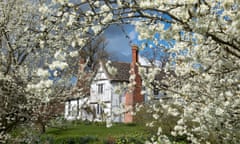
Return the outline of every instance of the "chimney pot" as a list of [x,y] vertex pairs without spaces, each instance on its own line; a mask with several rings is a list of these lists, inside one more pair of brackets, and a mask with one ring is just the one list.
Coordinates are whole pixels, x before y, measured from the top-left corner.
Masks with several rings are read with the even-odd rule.
[[138,46],[136,45],[132,45],[132,63],[134,64],[138,63]]

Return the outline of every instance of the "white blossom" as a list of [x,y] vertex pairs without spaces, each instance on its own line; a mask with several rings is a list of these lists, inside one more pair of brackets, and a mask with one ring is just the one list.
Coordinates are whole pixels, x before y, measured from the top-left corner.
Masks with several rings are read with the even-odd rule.
[[100,25],[96,25],[92,27],[93,32],[96,34],[97,34],[101,31],[102,27]]
[[159,117],[159,115],[157,114],[153,114],[153,118],[156,119],[160,118]]
[[224,110],[219,107],[216,109],[216,110],[215,114],[219,116],[221,116],[224,112]]
[[54,55],[54,57],[58,60],[62,61],[65,60],[66,54],[66,53],[61,50],[58,50]]
[[106,5],[102,5],[101,7],[101,11],[104,12],[106,12],[110,10],[110,8]]
[[48,8],[44,3],[39,9],[40,12],[44,13],[48,12]]
[[[216,139],[220,143],[239,143],[239,125],[237,124],[240,100],[239,81],[240,53],[239,49],[240,21],[239,1],[235,0],[226,1],[170,0],[155,1],[149,0],[145,0],[133,1],[129,0],[125,1],[118,0],[109,2],[107,1],[89,1],[83,0],[74,2],[66,0],[40,1],[41,3],[37,1],[9,0],[1,4],[4,15],[0,16],[1,29],[4,33],[2,41],[3,46],[0,53],[0,60],[2,64],[0,68],[0,79],[5,80],[9,79],[15,85],[20,87],[14,78],[18,78],[24,82],[27,86],[26,100],[39,99],[36,105],[41,104],[42,101],[48,102],[55,93],[52,92],[53,81],[48,79],[48,72],[39,68],[39,64],[49,66],[50,70],[54,70],[54,77],[58,76],[57,70],[65,68],[67,72],[62,74],[60,79],[56,83],[66,84],[66,79],[70,75],[67,62],[69,58],[78,55],[72,50],[78,47],[81,49],[88,44],[88,37],[93,38],[99,35],[104,29],[112,24],[131,24],[135,26],[135,30],[138,35],[138,39],[142,49],[146,49],[146,42],[150,42],[152,49],[156,46],[162,49],[166,54],[168,58],[161,70],[151,69],[148,74],[143,70],[139,70],[142,76],[142,84],[145,88],[142,93],[151,98],[153,86],[151,85],[159,71],[166,73],[165,78],[156,81],[160,86],[161,91],[166,92],[168,100],[161,100],[156,102],[147,111],[152,114],[153,120],[145,125],[152,127],[159,127],[157,124],[162,122],[162,112],[168,116],[179,118],[176,122],[171,133],[174,136],[184,135],[192,143],[207,143],[215,137],[210,137],[210,132],[222,138]],[[166,135],[162,134],[163,129],[156,132],[159,137],[154,137],[147,143],[170,143]],[[129,80],[131,88],[137,84],[134,81],[136,75],[132,75]],[[108,69],[113,73],[118,73],[115,69],[108,65]],[[26,56],[27,56],[23,63],[18,62]],[[7,137],[9,136],[1,133],[0,137]],[[166,44],[161,43],[164,38]],[[174,73],[172,76],[166,74]],[[5,128],[5,126],[1,126],[0,129]],[[216,131],[219,127],[220,131]]]
[[58,61],[54,61],[53,63],[49,65],[49,67],[52,71],[53,70],[57,68],[61,69],[62,70],[68,67],[68,64],[65,62]]
[[38,76],[47,77],[49,76],[49,74],[48,70],[45,70],[41,68],[40,67],[37,71],[37,74]]
[[230,97],[234,96],[233,95],[231,91],[227,91],[225,92],[226,96]]
[[78,55],[78,51],[72,51],[74,52],[70,52],[70,56],[73,57],[77,57]]

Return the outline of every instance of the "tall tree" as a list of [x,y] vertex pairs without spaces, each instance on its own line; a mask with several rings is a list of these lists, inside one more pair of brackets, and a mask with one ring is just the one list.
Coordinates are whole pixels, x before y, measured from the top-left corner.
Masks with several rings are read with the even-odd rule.
[[36,12],[32,6],[35,5],[33,2],[27,2],[20,0],[18,1],[11,0],[7,1],[1,1],[0,4],[0,63],[0,86],[1,84],[0,97],[2,103],[0,106],[0,142],[4,143],[8,133],[18,125],[18,124],[30,119],[30,115],[32,107],[29,103],[28,94],[26,91],[27,82],[29,77],[31,67],[31,63],[24,62],[28,56],[34,54],[34,50],[37,49],[38,45],[36,38],[35,32],[29,30],[36,26],[37,21],[36,17],[38,16]]
[[94,70],[94,69],[99,62],[101,60],[105,60],[109,59],[109,54],[106,50],[107,44],[106,38],[103,36],[98,36],[94,41],[91,37],[87,45],[80,50],[80,58],[87,60],[87,65],[90,69]]

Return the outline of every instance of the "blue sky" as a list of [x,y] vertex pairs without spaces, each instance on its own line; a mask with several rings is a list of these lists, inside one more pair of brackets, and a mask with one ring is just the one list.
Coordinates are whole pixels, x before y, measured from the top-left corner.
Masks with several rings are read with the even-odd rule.
[[[110,54],[112,57],[111,59],[115,61],[119,61],[130,62],[131,60],[131,45],[135,44],[139,45],[143,42],[145,43],[146,42],[149,44],[154,44],[148,41],[138,41],[137,38],[138,34],[135,31],[135,29],[133,25],[112,25],[106,30],[105,30],[104,34],[107,39],[108,43],[107,50]],[[140,51],[140,55],[143,56],[145,52],[145,54],[149,55],[148,53],[152,54],[151,49],[147,47],[144,51]],[[163,40],[160,40],[160,43],[165,46],[169,48],[170,48],[168,42]],[[159,58],[165,55],[163,51],[158,49],[158,56]],[[166,30],[170,27],[170,24],[168,23],[163,22],[165,26],[164,27],[165,31]],[[171,20],[171,19],[168,15],[162,14],[161,14],[163,17],[169,20]],[[130,38],[126,38],[126,32],[129,37]],[[123,27],[124,31],[123,33],[122,29]],[[156,37],[160,37],[158,36],[156,35]]]
[[[129,25],[124,25],[120,26],[116,25],[112,25],[107,29],[105,30],[104,34],[106,38],[108,43],[107,47],[107,51],[110,53],[111,57],[114,61],[118,61],[129,62],[131,61],[131,45],[135,43],[130,43],[131,40],[135,40],[137,38],[137,34],[135,31],[133,26]],[[129,37],[129,40],[126,36],[126,34],[124,34],[127,33]],[[122,30],[123,27],[125,32],[125,33]]]
[[[141,45],[141,43],[145,43],[149,44],[154,45],[151,41],[146,40],[138,41],[137,39],[138,35],[136,31],[135,30],[134,26],[130,25],[120,25],[122,26],[117,25],[113,25],[106,29],[104,33],[108,43],[106,50],[110,53],[111,60],[115,61],[130,62],[131,62],[131,45],[135,44],[137,45]],[[141,56],[146,56],[150,58],[154,58],[153,49],[152,49],[147,46],[145,49],[139,52]],[[160,60],[165,55],[163,51],[164,50],[157,48],[159,49],[155,49],[155,51],[157,54],[157,59]],[[167,41],[158,39],[160,40],[158,41],[163,45],[169,48],[169,45]],[[167,23],[165,26],[165,28],[166,30],[169,26]],[[126,36],[127,33],[128,39]],[[156,37],[159,37],[157,34]],[[124,31],[122,30],[123,28],[124,30]]]

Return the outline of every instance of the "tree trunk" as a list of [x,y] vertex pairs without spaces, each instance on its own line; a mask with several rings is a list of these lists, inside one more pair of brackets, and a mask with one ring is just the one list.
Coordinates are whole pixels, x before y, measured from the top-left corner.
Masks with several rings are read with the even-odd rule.
[[41,129],[40,130],[41,134],[45,133],[46,131],[45,123],[41,123],[40,126],[41,124]]

